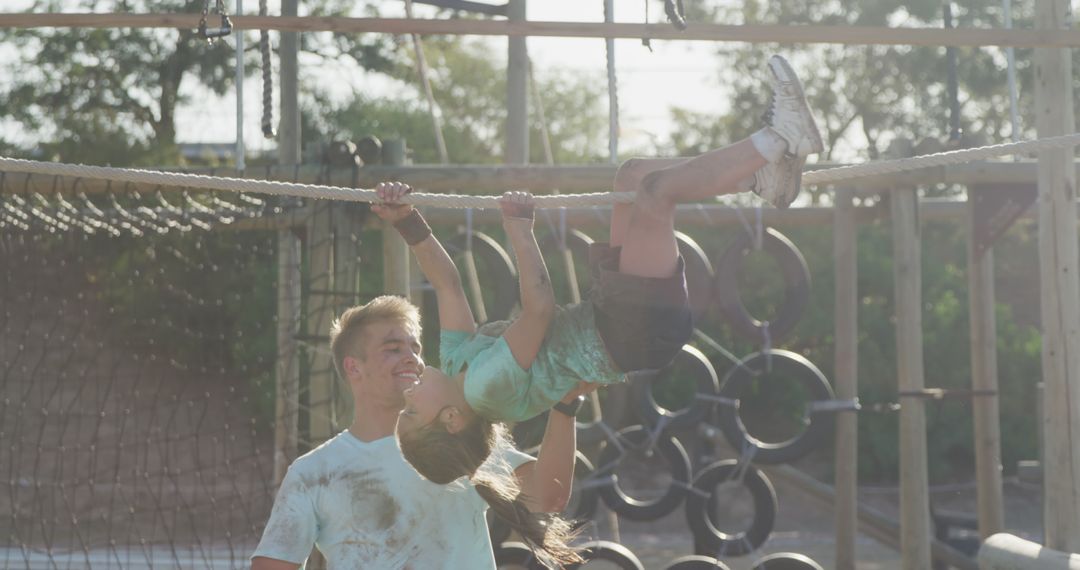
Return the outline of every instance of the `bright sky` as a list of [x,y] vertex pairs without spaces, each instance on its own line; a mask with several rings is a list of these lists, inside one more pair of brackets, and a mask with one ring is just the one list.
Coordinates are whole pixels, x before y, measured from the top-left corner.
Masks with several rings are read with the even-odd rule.
[[[714,45],[704,42],[676,42],[652,41],[652,53],[637,40],[616,40],[616,62],[621,131],[620,149],[648,146],[651,139],[665,139],[669,131],[668,108],[673,105],[720,114],[726,110],[712,53]],[[562,69],[586,73],[605,86],[607,81],[604,39],[530,38],[528,42],[529,53],[538,70]],[[198,103],[180,112],[178,139],[183,142],[226,142],[235,140],[236,110],[234,93],[222,98],[192,93]],[[542,21],[604,21],[602,0],[532,0],[528,5],[528,19]],[[362,73],[345,63],[332,70],[320,59],[318,74],[334,79],[320,83],[338,101],[344,100],[360,89],[392,92],[395,88],[387,82]],[[262,138],[260,131],[261,103],[261,82],[256,76],[245,83],[245,144],[250,152],[272,148],[273,143]],[[620,1],[616,3],[616,21],[638,23],[645,22],[644,3]],[[387,2],[380,5],[386,17],[404,17],[404,3]],[[661,3],[653,1],[650,5],[649,22],[665,21]],[[506,39],[486,38],[494,52],[505,58]],[[429,6],[415,5],[415,17],[432,17],[435,11]],[[248,0],[242,4],[246,14],[258,9],[256,0]],[[244,34],[248,46],[257,41],[257,32]],[[235,0],[229,4],[235,14],[237,5]],[[272,0],[270,11],[278,14]],[[606,146],[596,151],[606,153]]]

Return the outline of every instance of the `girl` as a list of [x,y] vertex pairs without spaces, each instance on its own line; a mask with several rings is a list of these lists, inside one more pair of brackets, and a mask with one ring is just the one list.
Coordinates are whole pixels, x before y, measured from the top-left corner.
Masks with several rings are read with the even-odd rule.
[[[674,233],[674,206],[749,189],[785,207],[797,192],[804,158],[824,148],[798,79],[784,59],[774,55],[769,62],[773,92],[768,125],[741,142],[688,159],[632,159],[621,164],[615,179],[615,191],[635,192],[635,203],[615,205],[612,214],[610,244],[595,244],[589,253],[594,285],[589,301],[557,309],[547,272],[532,230],[533,207],[531,194],[508,191],[500,200],[504,227],[518,261],[522,309],[513,321],[489,323],[477,329],[454,264],[417,211],[398,201],[412,189],[401,183],[381,184],[377,189],[383,203],[372,208],[380,217],[393,223],[417,253],[421,268],[436,290],[442,332],[440,342],[442,369],[427,368],[418,382],[405,392],[406,405],[399,418],[397,434],[404,456],[420,474],[437,483],[448,483],[462,476],[474,476],[498,440],[497,422],[522,421],[550,409],[573,416],[589,383],[606,384],[620,381],[627,372],[660,369],[672,360],[693,332],[682,263]],[[533,543],[547,548],[543,533]]]

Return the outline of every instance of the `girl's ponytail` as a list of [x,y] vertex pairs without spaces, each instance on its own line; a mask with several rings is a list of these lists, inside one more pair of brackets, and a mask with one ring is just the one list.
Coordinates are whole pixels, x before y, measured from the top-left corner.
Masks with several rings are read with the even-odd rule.
[[485,473],[479,473],[471,479],[476,490],[498,516],[520,535],[523,540],[533,551],[541,563],[553,568],[560,568],[564,565],[584,562],[581,556],[567,544],[575,535],[570,524],[558,516],[535,513],[529,511],[511,476],[502,476]]

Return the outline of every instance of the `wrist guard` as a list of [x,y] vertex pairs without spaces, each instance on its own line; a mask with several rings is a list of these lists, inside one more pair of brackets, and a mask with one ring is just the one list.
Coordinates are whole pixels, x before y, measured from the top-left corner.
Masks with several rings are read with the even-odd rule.
[[404,239],[408,245],[413,246],[418,244],[432,235],[432,231],[430,227],[418,210],[413,209],[409,215],[394,223],[394,227]]

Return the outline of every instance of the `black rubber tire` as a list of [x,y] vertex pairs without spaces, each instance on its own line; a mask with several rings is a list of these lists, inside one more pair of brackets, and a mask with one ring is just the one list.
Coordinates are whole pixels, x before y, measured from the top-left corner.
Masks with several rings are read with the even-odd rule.
[[691,555],[678,558],[671,562],[664,570],[730,570],[728,566],[716,559],[709,556],[695,555]]
[[568,570],[576,570],[593,561],[605,561],[613,564],[623,570],[644,570],[642,563],[629,549],[622,545],[611,541],[598,540],[585,543],[577,547],[581,556],[585,559],[585,563],[566,566]]
[[[488,321],[508,320],[519,299],[519,289],[516,270],[510,257],[504,248],[493,238],[481,232],[474,231],[472,235],[472,248],[483,289],[483,293]],[[447,251],[455,261],[460,269],[465,266],[461,260],[465,250],[466,236],[463,232],[442,243]]]
[[[767,443],[754,438],[747,430],[739,415],[739,406],[737,402],[735,406],[725,405],[718,406],[718,416],[719,426],[735,450],[739,452],[749,447],[755,447],[753,463],[770,465],[790,462],[804,456],[829,442],[834,423],[832,413],[810,413],[806,415],[807,427],[802,433],[786,441],[777,443]],[[738,401],[751,386],[755,376],[763,372],[771,359],[772,373],[786,375],[799,381],[806,389],[811,401],[826,401],[834,399],[833,391],[821,371],[806,358],[796,353],[783,350],[754,353],[731,368],[720,388],[720,396]]]
[[786,553],[775,553],[764,557],[755,563],[751,570],[823,570],[822,566],[803,554]]
[[525,568],[528,570],[547,570],[547,567],[540,563],[529,547],[522,543],[514,542],[506,542],[499,545],[495,545],[493,550],[496,568],[503,568],[511,565]]
[[688,500],[685,511],[687,521],[693,535],[696,554],[708,556],[742,556],[757,550],[768,538],[773,528],[777,513],[777,501],[773,485],[760,470],[747,464],[742,483],[752,497],[754,508],[754,517],[749,527],[744,531],[734,534],[727,534],[717,529],[709,514],[715,504],[714,491],[717,486],[733,477],[739,466],[737,460],[723,460],[709,465],[695,479],[693,485],[698,493],[707,494],[709,498],[704,500]]
[[[574,229],[567,229],[565,238],[567,247],[571,252],[575,262],[575,270],[579,291],[583,300],[587,298],[592,279],[588,262],[589,258],[588,254],[590,245],[595,241],[582,231]],[[559,255],[558,237],[554,234],[549,232],[538,240],[538,244],[549,268],[563,266],[563,260]],[[557,297],[557,303],[562,304],[568,304],[573,302],[568,293]],[[537,220],[537,226],[541,227],[547,224]]]
[[713,267],[706,254],[699,244],[689,236],[681,232],[675,232],[679,251],[685,261],[685,273],[690,307],[694,322],[699,322],[704,316],[712,303],[713,282],[715,273]]
[[493,547],[497,547],[508,540],[512,531],[511,527],[496,514],[493,509],[488,509],[486,516],[490,539]]
[[577,522],[583,522],[591,520],[596,511],[599,500],[598,490],[583,483],[590,481],[595,469],[593,465],[581,451],[576,451],[575,456],[576,461],[575,465],[574,480],[570,498],[567,507],[562,514],[565,519]]
[[[654,426],[663,418],[667,418],[667,427],[674,429],[694,427],[710,416],[717,403],[713,399],[697,397],[699,395],[715,398],[718,394],[720,385],[715,370],[707,357],[699,350],[686,344],[670,365],[656,372],[636,373],[631,380],[639,417],[643,424]],[[653,389],[657,383],[671,381],[676,368],[680,368],[683,374],[693,376],[695,387],[695,397],[687,407],[671,410],[661,407],[654,398]]]
[[713,294],[717,304],[726,320],[735,332],[755,343],[776,343],[790,332],[801,318],[809,301],[810,275],[806,262],[801,253],[789,239],[772,228],[766,228],[763,234],[762,249],[775,259],[781,270],[785,284],[785,299],[777,313],[768,320],[768,334],[766,338],[763,322],[750,315],[742,301],[739,291],[739,277],[742,272],[744,256],[753,248],[753,237],[747,232],[742,232],[723,254],[717,265]]
[[[637,500],[629,496],[620,488],[615,470],[621,459],[620,447],[609,440],[602,452],[595,472],[597,477],[610,477],[609,484],[598,487],[600,496],[611,510],[628,519],[638,521],[651,521],[666,515],[677,509],[685,497],[691,480],[691,465],[683,445],[675,436],[666,432],[659,435],[654,448],[667,462],[671,471],[672,483],[661,498],[648,501]],[[643,446],[648,442],[649,432],[645,427],[639,425],[628,427],[616,432],[621,445],[625,448]]]

